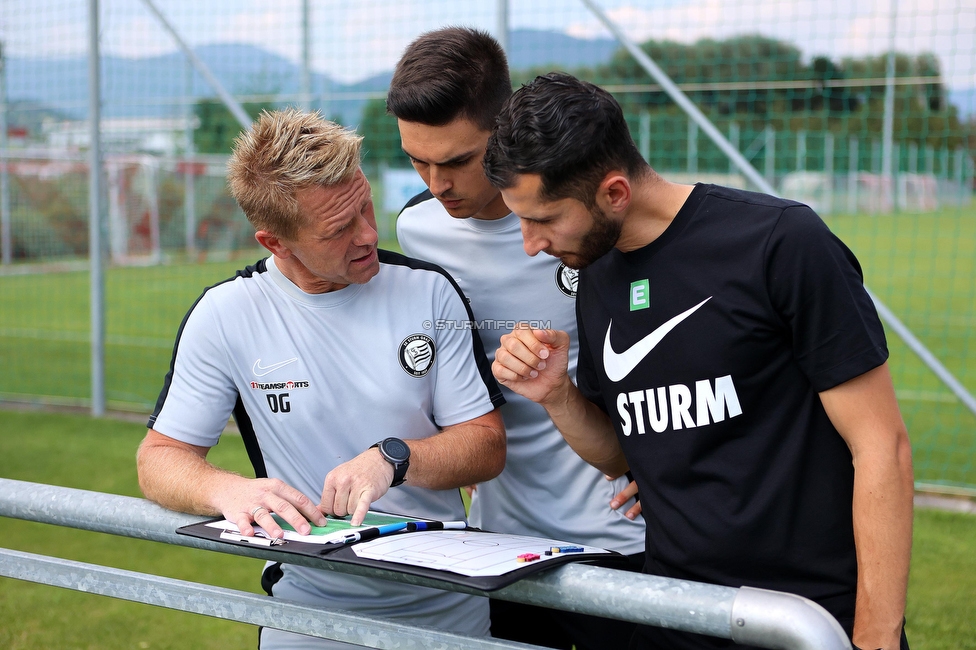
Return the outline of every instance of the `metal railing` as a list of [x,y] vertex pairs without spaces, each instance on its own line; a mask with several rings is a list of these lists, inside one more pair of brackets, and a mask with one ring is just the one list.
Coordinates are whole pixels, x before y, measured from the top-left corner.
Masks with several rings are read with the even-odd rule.
[[[800,596],[746,587],[734,588],[639,574],[580,564],[570,564],[533,575],[489,594],[495,598],[725,638],[741,643],[767,648],[825,650],[852,648],[840,625],[822,607]],[[356,644],[374,648],[534,648],[488,638],[477,638],[335,610],[330,610],[234,590],[15,551],[0,549],[0,575]],[[489,595],[480,590],[389,570],[359,566],[261,548],[241,547],[176,534],[176,528],[201,521],[201,517],[172,512],[142,499],[0,478],[0,515],[50,524],[193,547],[477,595]]]

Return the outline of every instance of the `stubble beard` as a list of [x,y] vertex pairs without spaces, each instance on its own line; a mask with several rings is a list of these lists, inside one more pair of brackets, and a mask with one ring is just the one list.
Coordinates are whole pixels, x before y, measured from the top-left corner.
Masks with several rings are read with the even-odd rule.
[[588,266],[613,249],[620,237],[622,225],[606,216],[598,207],[590,211],[593,222],[590,230],[583,236],[579,251],[572,253],[564,253],[559,256],[562,262],[568,267],[579,270]]

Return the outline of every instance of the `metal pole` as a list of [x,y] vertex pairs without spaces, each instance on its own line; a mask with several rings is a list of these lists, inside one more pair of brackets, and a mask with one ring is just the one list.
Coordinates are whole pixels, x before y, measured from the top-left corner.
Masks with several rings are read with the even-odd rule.
[[99,6],[98,0],[89,0],[89,26],[88,78],[89,100],[89,236],[90,282],[91,371],[91,414],[97,417],[105,415],[104,355],[105,349],[105,308],[102,234],[101,230],[102,198],[102,161],[100,141],[100,89]]
[[692,175],[697,174],[698,150],[698,127],[696,123],[689,120],[687,139],[687,172]]
[[964,161],[966,168],[963,184],[963,199],[967,206],[972,199],[974,174],[976,176],[976,168],[974,168],[974,161],[972,157],[967,155]]
[[825,135],[824,148],[824,161],[825,195],[823,199],[825,213],[829,214],[833,212],[834,208],[834,191],[833,187],[834,175],[834,134],[828,131]]
[[883,123],[882,184],[884,199],[883,203],[889,206],[894,206],[892,194],[893,190],[893,167],[892,163],[893,149],[893,141],[895,60],[895,32],[897,21],[897,0],[890,0],[890,12],[889,49],[887,57]]
[[302,17],[302,54],[301,83],[299,103],[302,109],[308,111],[311,107],[311,15],[310,0],[302,0],[302,9],[301,13]]
[[893,196],[893,209],[896,213],[906,205],[903,199],[907,196],[905,193],[905,187],[900,171],[901,147],[901,143],[893,143],[892,150],[892,167],[891,184]]
[[859,142],[857,136],[850,136],[848,140],[849,151],[848,152],[848,186],[847,209],[850,214],[856,213],[858,208],[858,186],[857,182],[859,162]]
[[871,173],[879,174],[880,182],[880,187],[877,188],[876,196],[872,197],[872,205],[871,210],[872,214],[889,211],[886,206],[890,205],[890,196],[887,187],[889,177],[884,175],[882,165],[883,167],[882,145],[877,138],[871,138]]
[[507,53],[509,49],[509,7],[508,0],[496,0],[496,37],[502,49]]
[[[575,563],[534,574],[490,594],[495,598],[726,638],[762,647],[807,650],[850,649],[850,644],[840,625],[819,605],[795,595],[754,589],[728,587],[640,574]],[[484,596],[486,592],[466,586],[402,573],[392,569],[381,569],[327,560],[329,556],[317,557],[289,554],[266,548],[237,546],[176,534],[177,527],[200,522],[200,517],[169,511],[142,499],[0,478],[0,516],[5,516],[271,560]]]
[[195,182],[196,172],[194,161],[194,114],[191,108],[191,101],[193,96],[192,83],[193,68],[188,61],[184,67],[186,80],[185,87],[184,119],[185,117],[184,136],[184,209],[185,247],[188,257],[193,257],[196,252],[196,215]]
[[144,184],[146,199],[148,203],[150,222],[150,258],[154,264],[162,264],[162,258],[160,228],[159,197],[158,184],[159,180],[158,167],[158,160],[150,156],[144,156],[141,162],[142,171],[144,175]]
[[111,157],[104,162],[105,166],[108,195],[108,229],[109,249],[112,261],[118,265],[124,265],[129,254],[128,224],[125,213],[125,197],[123,191],[123,177],[126,173],[124,162],[115,157]]
[[166,31],[171,35],[185,55],[197,70],[201,74],[242,127],[245,131],[251,127],[252,120],[244,109],[222,85],[182,38],[176,30],[156,7],[151,0],[143,0],[143,2],[159,21]]
[[801,129],[797,133],[796,137],[797,141],[796,146],[796,171],[801,172],[806,171],[806,153],[807,135],[805,130]]
[[650,113],[647,109],[640,111],[639,122],[639,150],[644,160],[650,164],[650,132],[651,124]]
[[869,295],[874,302],[880,316],[905,342],[908,346],[950,389],[971,412],[976,416],[976,399],[952,374],[913,334],[910,329],[901,322],[889,308],[882,303],[869,290]]
[[208,585],[0,548],[0,575],[12,578],[188,612],[353,644],[358,647],[418,649],[434,647],[453,650],[543,649],[538,646],[508,642],[487,637],[471,637],[455,633],[413,626],[397,621],[307,605],[302,603]]
[[642,50],[628,38],[624,34],[593,0],[581,0],[587,7],[664,90],[679,106],[735,164],[751,182],[764,192],[778,197],[772,186],[726,138],[656,63]]
[[[729,138],[730,142],[735,149],[739,151],[740,137],[740,128],[737,122],[732,121],[729,126]],[[734,173],[735,170],[734,163],[730,162],[729,174]]]
[[967,189],[963,186],[965,176],[963,168],[964,164],[963,147],[957,147],[954,153],[954,172],[956,177],[959,197],[959,205],[963,205],[963,198]]
[[772,125],[767,124],[764,130],[765,138],[764,152],[765,158],[765,177],[771,187],[775,180],[775,155],[776,133]]
[[6,89],[6,56],[4,44],[0,41],[0,264],[7,265],[12,264],[12,219],[8,170],[9,162],[7,113],[8,109]]

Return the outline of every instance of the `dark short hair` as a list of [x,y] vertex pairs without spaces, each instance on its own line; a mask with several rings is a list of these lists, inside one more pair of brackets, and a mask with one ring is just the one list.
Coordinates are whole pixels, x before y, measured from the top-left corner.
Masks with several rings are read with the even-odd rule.
[[410,44],[396,66],[387,97],[387,111],[399,119],[440,127],[458,118],[467,118],[483,130],[491,130],[499,111],[512,92],[506,56],[498,42],[487,33],[464,27],[451,27],[423,34]]
[[536,78],[515,92],[502,108],[489,141],[483,164],[487,178],[496,188],[505,189],[514,185],[516,174],[538,174],[541,178],[541,194],[547,201],[573,197],[592,208],[597,188],[608,172],[623,171],[636,178],[651,171],[634,143],[620,106],[610,93],[594,85],[567,74],[553,72]]

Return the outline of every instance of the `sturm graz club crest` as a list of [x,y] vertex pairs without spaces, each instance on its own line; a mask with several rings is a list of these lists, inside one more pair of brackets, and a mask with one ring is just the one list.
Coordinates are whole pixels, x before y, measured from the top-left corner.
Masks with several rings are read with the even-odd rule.
[[399,362],[404,371],[417,378],[425,376],[433,365],[435,354],[435,348],[433,340],[427,335],[418,333],[411,335],[404,339],[399,348]]
[[556,269],[555,278],[555,282],[560,291],[565,295],[569,297],[575,297],[577,293],[578,280],[579,270],[568,267],[563,263],[560,263]]

